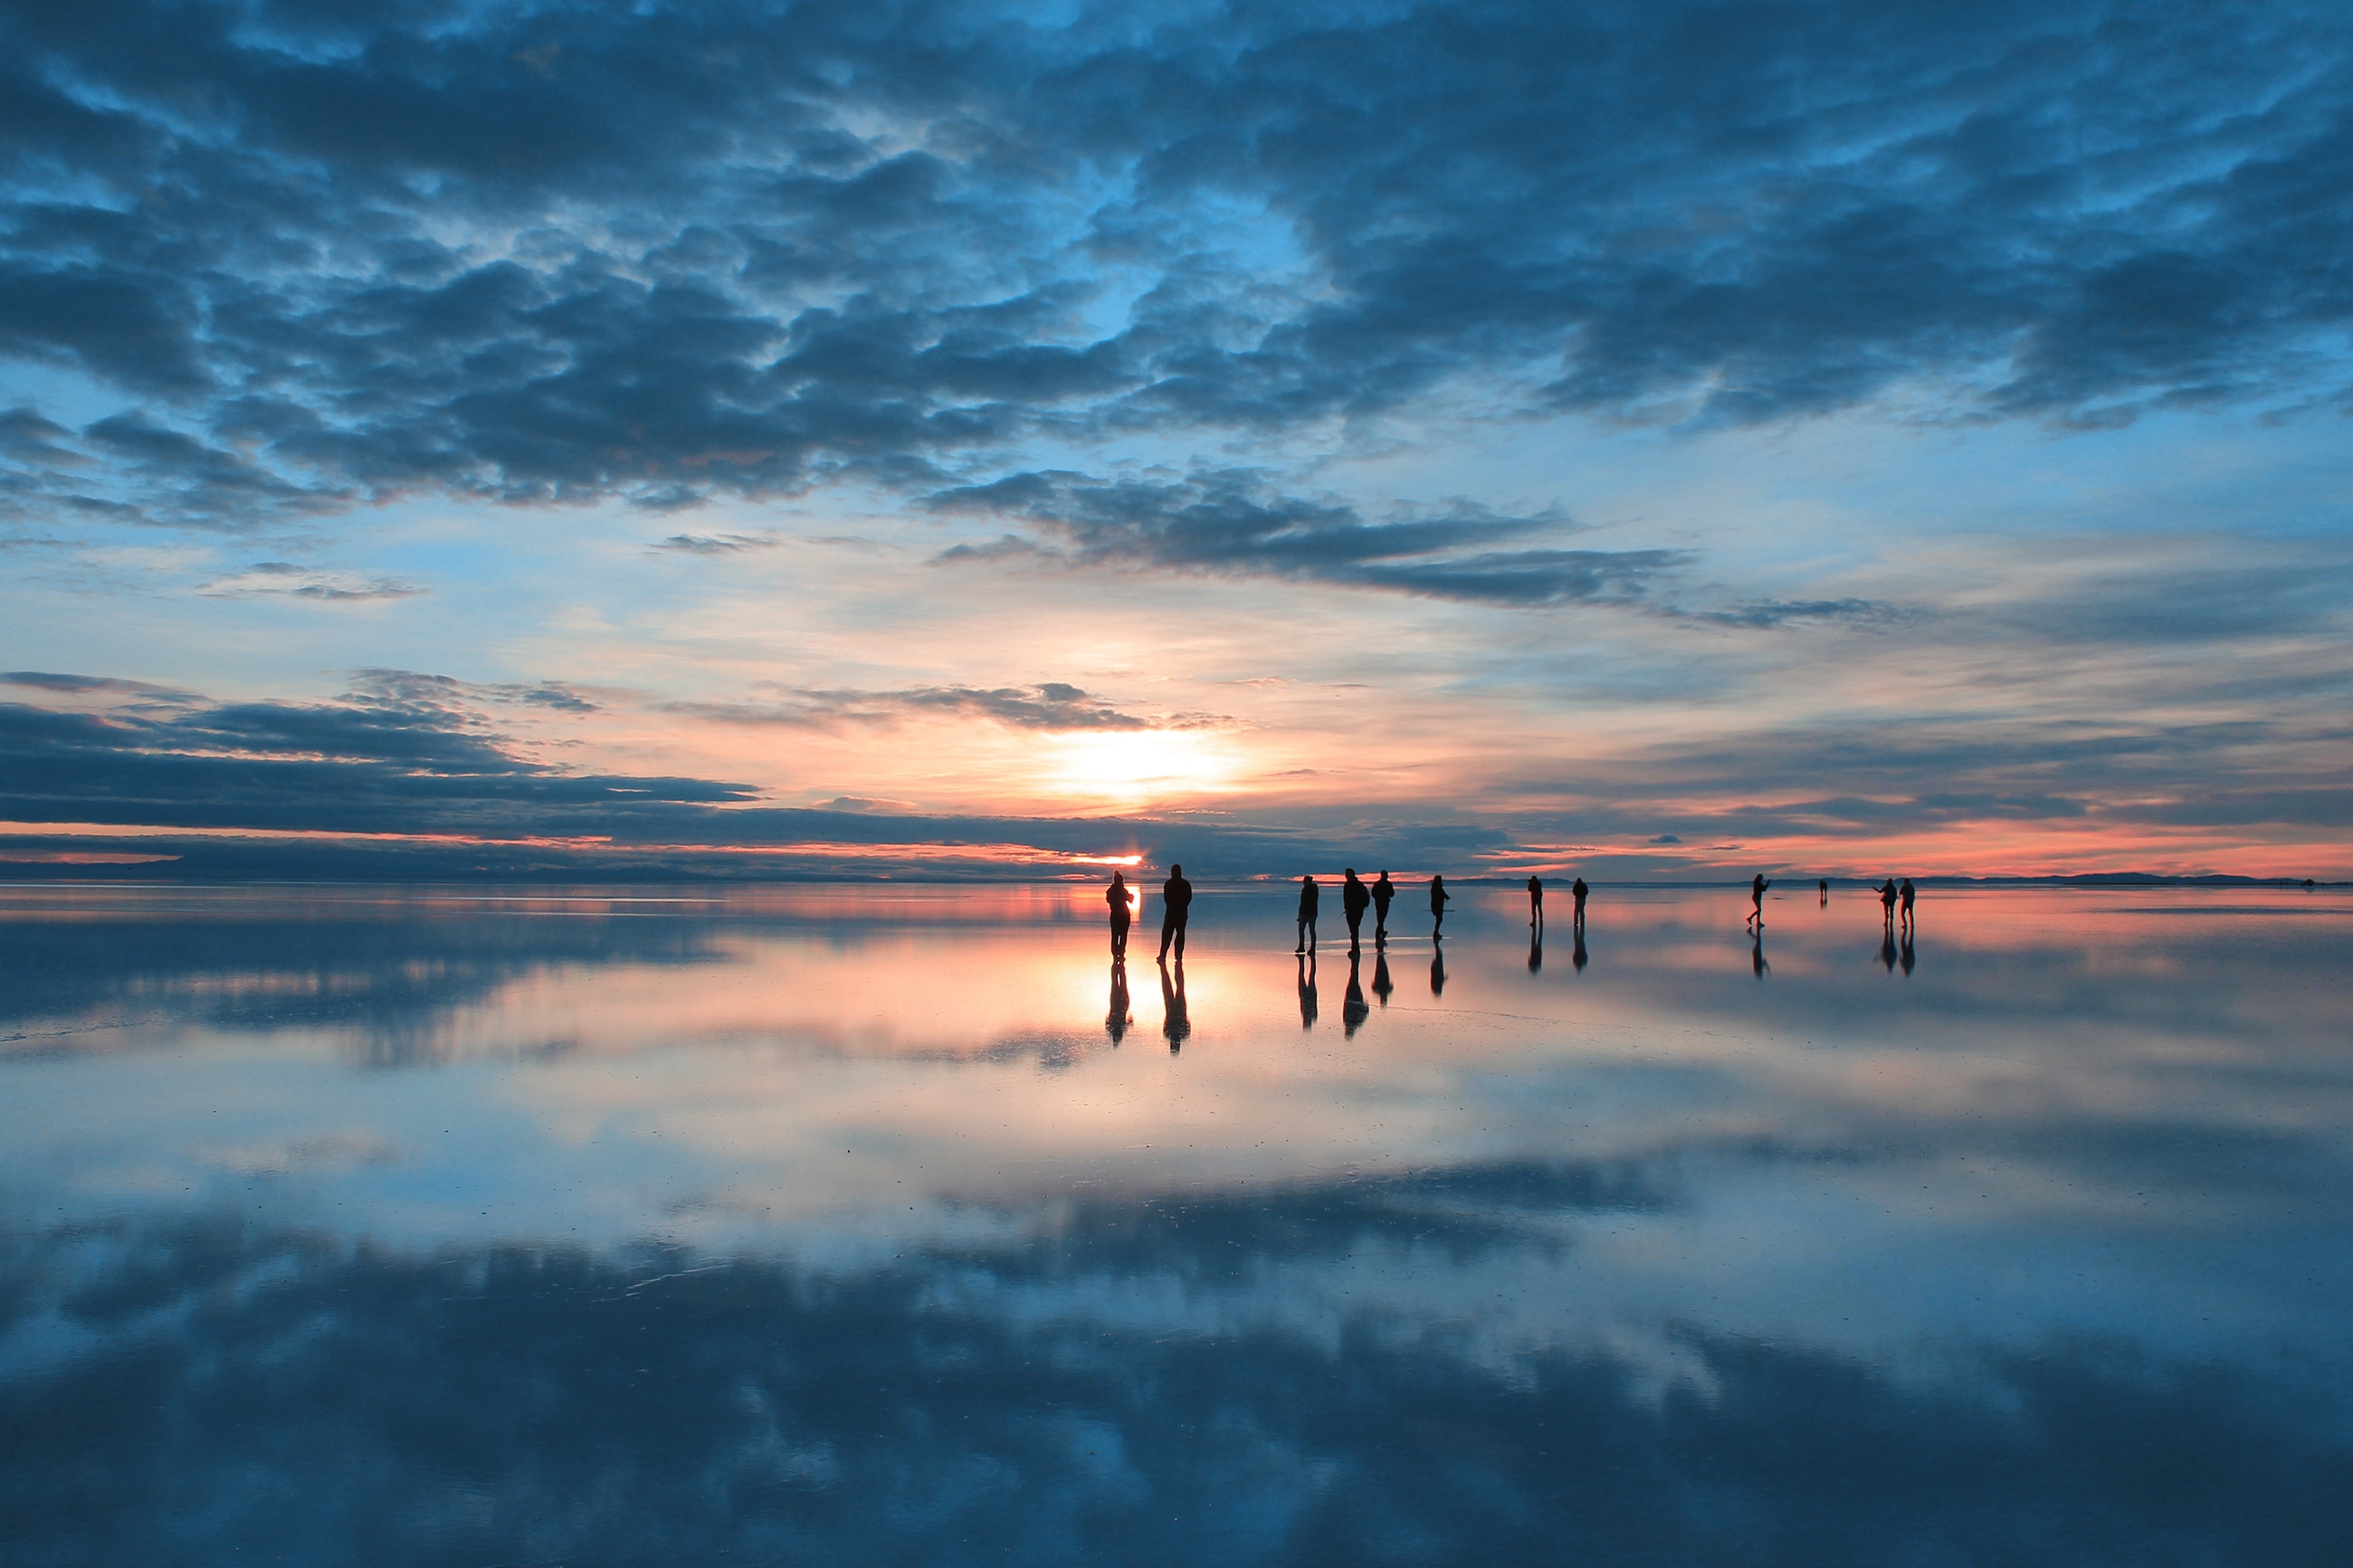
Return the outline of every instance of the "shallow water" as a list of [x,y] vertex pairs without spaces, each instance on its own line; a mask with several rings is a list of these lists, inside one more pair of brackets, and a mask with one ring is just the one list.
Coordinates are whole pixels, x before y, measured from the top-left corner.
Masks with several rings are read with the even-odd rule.
[[0,888],[0,1553],[16,1563],[2337,1563],[2353,1560],[2353,900],[2332,890],[1930,890],[1907,949],[1861,890],[1770,898],[1761,941],[1745,933],[1746,891],[1599,889],[1581,943],[1564,906],[1533,954],[1519,894],[1466,889],[1439,951],[1418,913],[1352,966],[1333,903],[1313,980],[1293,954],[1287,889],[1204,889],[1178,999],[1165,989],[1142,926],[1120,1009],[1092,889],[537,889]]

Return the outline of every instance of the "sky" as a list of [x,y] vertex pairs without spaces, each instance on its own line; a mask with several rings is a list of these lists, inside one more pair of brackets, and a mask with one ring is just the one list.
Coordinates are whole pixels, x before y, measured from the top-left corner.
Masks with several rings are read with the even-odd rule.
[[19,875],[1058,876],[1179,861],[1218,878],[1337,870],[1635,879],[2125,871],[2352,876],[2353,589],[2353,12],[2327,4],[457,4],[0,2],[0,867]]

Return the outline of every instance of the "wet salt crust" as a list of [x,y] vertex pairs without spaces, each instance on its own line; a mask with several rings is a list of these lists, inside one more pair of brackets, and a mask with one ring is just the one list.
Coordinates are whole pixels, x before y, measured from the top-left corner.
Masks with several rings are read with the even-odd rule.
[[1865,889],[1769,894],[1755,937],[1746,889],[1597,889],[1581,940],[1561,910],[1531,952],[1523,891],[1460,885],[1442,949],[1409,916],[1386,948],[1295,959],[1290,888],[1201,889],[1180,993],[1140,951],[1115,989],[1098,889],[0,889],[0,1536],[6,1563],[998,1562],[2332,1564],[2353,1560],[2353,1404],[2348,1401],[2353,900],[2326,890],[1923,889],[1916,941],[1897,942]]

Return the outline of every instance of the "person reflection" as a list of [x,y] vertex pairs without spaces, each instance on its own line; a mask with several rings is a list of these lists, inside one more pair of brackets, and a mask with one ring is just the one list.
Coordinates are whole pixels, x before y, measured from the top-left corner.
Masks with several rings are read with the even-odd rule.
[[1302,879],[1297,907],[1298,939],[1294,949],[1295,952],[1313,952],[1315,945],[1317,915],[1320,900],[1320,889],[1311,874]]
[[1583,923],[1579,921],[1573,925],[1571,959],[1574,969],[1580,973],[1586,969],[1588,960]]
[[1446,906],[1451,898],[1443,884],[1442,875],[1433,874],[1429,886],[1429,902],[1432,921],[1432,941],[1438,940],[1442,927]]
[[1187,1006],[1183,962],[1180,955],[1172,971],[1168,965],[1161,964],[1159,973],[1164,1007],[1164,1035],[1167,1038],[1171,1054],[1176,1054],[1191,1030]]
[[1316,985],[1315,958],[1311,952],[1297,957],[1297,991],[1303,1031],[1313,1029],[1318,1018],[1319,1005]]
[[1539,927],[1531,932],[1531,941],[1527,959],[1527,968],[1530,973],[1535,973],[1540,970],[1542,960],[1542,931]]
[[1914,972],[1915,964],[1915,953],[1914,937],[1908,930],[1903,934],[1900,943],[1900,967],[1908,979]]
[[1753,929],[1752,948],[1752,974],[1760,982],[1770,973],[1770,967],[1762,950],[1762,922],[1760,919]]
[[1897,961],[1898,955],[1895,935],[1892,924],[1883,927],[1883,940],[1879,952],[1879,957],[1884,969],[1892,973]]
[[1129,986],[1124,958],[1114,958],[1111,967],[1109,1006],[1104,1025],[1113,1047],[1119,1046],[1133,1021]]
[[1394,989],[1385,950],[1379,947],[1377,935],[1376,968],[1371,990],[1384,1010]]
[[1442,945],[1434,939],[1430,978],[1430,989],[1433,997],[1441,997],[1446,979]]
[[1106,891],[1105,900],[1108,907],[1113,956],[1115,962],[1124,962],[1134,910],[1129,889],[1121,871],[1114,871],[1111,885]]
[[1388,913],[1396,890],[1388,871],[1383,868],[1370,889],[1376,922],[1376,946],[1385,944],[1387,939],[1386,925]]
[[1345,1036],[1352,1037],[1370,1014],[1360,980],[1360,957],[1353,948],[1350,954],[1348,980],[1344,998],[1343,1019]]

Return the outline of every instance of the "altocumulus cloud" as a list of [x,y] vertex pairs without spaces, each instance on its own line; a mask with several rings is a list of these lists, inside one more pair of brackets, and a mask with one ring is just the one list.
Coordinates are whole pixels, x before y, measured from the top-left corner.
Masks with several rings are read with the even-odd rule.
[[[2104,423],[2183,403],[2339,395],[2353,232],[2353,18],[2340,8],[2046,0],[1971,5],[1411,4],[1148,13],[1087,5],[1043,22],[1009,5],[723,1],[691,6],[14,1],[0,7],[0,353],[40,371],[0,426],[0,507],[18,517],[111,516],[199,526],[311,516],[421,490],[521,501],[785,493],[847,472],[928,492],[1039,468],[1021,443],[1142,430],[1180,444],[1237,427],[1307,437],[1463,384],[1504,411],[1717,423],[1787,420],[1928,384],[1967,414]],[[1455,598],[1553,601],[1629,590],[1642,563],[1480,547],[1438,560],[1365,551],[1345,532],[1313,560],[1283,557],[1285,535],[1133,529],[1127,555],[1189,568],[1199,554]],[[1056,507],[1020,502],[1077,548],[1118,553],[1103,496],[1067,480]]]

